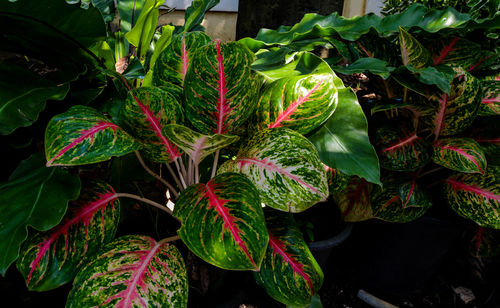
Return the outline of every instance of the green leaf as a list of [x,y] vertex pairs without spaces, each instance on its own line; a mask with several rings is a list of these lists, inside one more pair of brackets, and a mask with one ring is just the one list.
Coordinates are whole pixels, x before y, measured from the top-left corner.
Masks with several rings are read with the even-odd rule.
[[336,169],[331,168],[325,165],[325,169],[327,173],[329,190],[330,194],[336,193],[342,191],[346,187],[350,180],[350,176],[347,175]]
[[399,45],[400,45],[402,61],[404,65],[412,65],[413,68],[419,69],[424,68],[432,64],[432,61],[430,53],[424,46],[402,27],[399,27]]
[[483,92],[483,96],[479,110],[477,115],[483,116],[496,115],[500,115],[500,80],[488,80],[486,81],[482,81],[481,84]]
[[169,25],[165,25],[167,26],[162,26],[161,31],[161,36],[156,42],[154,46],[154,50],[149,62],[149,69],[143,81],[142,86],[153,86],[153,77],[154,67],[157,60],[162,52],[171,44],[173,33],[176,27]]
[[479,144],[475,140],[468,138],[449,138],[438,140],[433,146],[434,150],[432,158],[435,163],[452,170],[468,173],[479,173],[484,174],[487,164],[486,157]]
[[30,290],[43,291],[55,288],[72,280],[80,269],[97,253],[102,246],[112,240],[116,232],[118,226],[120,210],[119,203],[113,188],[106,183],[93,181],[85,184],[78,200],[71,204],[61,224],[47,232],[38,232],[31,234],[23,246],[20,257],[17,262],[17,267],[25,279],[27,285]]
[[309,139],[315,146],[323,163],[332,168],[337,169],[348,175],[357,175],[373,183],[380,184],[380,173],[378,157],[374,149],[369,140],[367,130],[367,121],[355,95],[350,88],[343,88],[337,87],[338,91],[338,105],[336,110],[324,126],[310,136]]
[[337,66],[331,66],[332,70],[346,75],[350,75],[359,73],[363,73],[367,71],[373,74],[378,75],[385,79],[389,78],[390,74],[394,69],[394,67],[388,66],[387,62],[380,59],[374,58],[361,58],[345,67]]
[[497,229],[500,229],[500,186],[499,181],[500,167],[496,166],[489,166],[484,175],[480,174],[471,174],[457,173],[448,178],[445,182],[444,188],[445,196],[451,208],[460,215],[464,217],[472,220],[480,226]]
[[166,137],[191,157],[191,158],[196,166],[207,156],[237,141],[239,138],[238,136],[224,135],[219,134],[211,135],[204,135],[194,131],[185,126],[174,124],[170,124],[163,127],[163,132]]
[[72,165],[79,165],[95,163],[108,160],[114,156],[121,156],[138,149],[139,145],[133,138],[117,125],[111,122],[95,109],[84,106],[73,106],[66,112],[56,116],[51,119],[48,124],[45,133],[45,150],[47,161],[47,166]]
[[104,22],[109,23],[107,22],[112,22],[115,16],[115,10],[114,1],[112,0],[92,0],[92,4],[98,9],[101,14],[103,18]]
[[323,273],[320,267],[312,255],[302,235],[293,218],[292,214],[270,210],[266,212],[266,223],[269,233],[269,244],[267,249],[266,256],[263,261],[259,272],[253,273],[258,284],[264,288],[268,294],[276,300],[287,305],[295,307],[302,307],[308,305],[311,301],[313,295],[319,291],[323,281]]
[[373,184],[361,178],[354,176],[350,180],[345,188],[341,192],[333,194],[335,200],[340,210],[342,219],[347,222],[357,222],[367,220],[372,218],[373,214],[370,197],[373,189]]
[[190,6],[186,10],[185,14],[185,18],[184,31],[187,32],[191,31],[195,28],[202,23],[206,12],[212,8],[219,3],[219,0],[193,0]]
[[478,258],[489,257],[494,257],[500,255],[500,230],[486,228],[479,226],[474,227],[476,228],[472,228],[465,233],[466,240],[469,240],[469,251],[471,255]]
[[240,149],[235,159],[228,161],[221,166],[218,172],[239,172],[245,174],[256,186],[259,191],[262,202],[267,206],[289,212],[300,212],[327,198],[328,194],[328,184],[325,170],[313,145],[301,134],[286,128],[272,128],[259,131]]
[[80,181],[77,175],[71,175],[65,170],[57,168],[46,168],[43,154],[39,153],[34,155],[20,163],[10,177],[8,182],[0,184],[0,227],[0,273],[5,276],[7,268],[17,259],[20,247],[27,237],[27,229],[28,225],[39,231],[46,231],[57,225],[61,220],[66,211],[68,201],[76,199],[80,192]]
[[[440,67],[427,67],[419,69],[415,68],[411,65],[405,67],[408,71],[412,72],[418,81],[424,84],[429,85],[434,85],[438,87],[442,91],[446,93],[450,93],[451,87],[451,83],[455,75],[452,69],[446,66]],[[451,75],[449,71],[449,70],[451,70]],[[421,92],[420,90],[416,93]]]
[[120,27],[122,32],[125,33],[129,32],[135,24],[147,0],[117,0],[117,8],[120,18]]
[[73,283],[73,288],[69,294],[66,307],[86,307],[105,306],[128,307],[187,307],[188,287],[188,280],[186,268],[181,255],[175,246],[167,243],[157,242],[153,239],[146,236],[128,235],[119,238],[105,246],[96,257],[79,272]]
[[244,176],[234,173],[223,173],[213,178],[206,184],[197,184],[190,186],[181,193],[174,209],[174,216],[182,220],[182,226],[177,232],[188,248],[199,257],[210,264],[226,269],[237,270],[259,270],[261,263],[263,259],[268,241],[268,234],[258,192],[254,185]]

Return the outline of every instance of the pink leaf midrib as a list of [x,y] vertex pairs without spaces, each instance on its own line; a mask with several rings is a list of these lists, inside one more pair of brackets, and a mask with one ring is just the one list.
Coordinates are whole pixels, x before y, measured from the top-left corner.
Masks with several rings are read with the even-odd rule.
[[436,127],[434,131],[435,138],[437,138],[440,134],[442,130],[442,126],[444,121],[445,113],[447,105],[448,98],[447,94],[443,94],[443,95],[439,101],[439,111],[437,117],[436,117],[434,122],[435,122]]
[[381,151],[382,152],[384,152],[391,151],[404,146],[405,145],[410,144],[415,140],[419,138],[416,134],[413,134],[413,135],[403,140],[392,146],[386,148]]
[[182,53],[181,57],[182,65],[182,80],[184,81],[187,71],[189,63],[188,54],[187,49],[186,51],[185,34],[183,34],[182,39]]
[[453,49],[454,46],[459,39],[459,37],[454,37],[456,38],[453,38],[449,45],[445,46],[438,57],[434,59],[433,64],[436,65],[440,64],[447,56]]
[[452,179],[447,179],[446,182],[450,184],[455,192],[458,190],[462,190],[473,193],[480,196],[484,197],[488,199],[493,200],[500,202],[500,195],[496,195],[495,193],[485,190],[479,187],[477,187],[473,185],[468,185],[462,182]]
[[220,40],[216,40],[215,42],[217,54],[217,58],[218,66],[217,68],[218,72],[218,81],[217,79],[218,86],[218,90],[219,98],[217,104],[217,112],[216,110],[217,124],[216,133],[220,134],[224,133],[224,121],[230,109],[226,98],[227,90],[226,80],[224,70],[224,62],[223,64],[224,59],[221,50],[220,44]]
[[482,174],[484,174],[484,170],[481,168],[479,164],[474,157],[466,152],[465,150],[451,146],[442,145],[438,145],[436,146],[444,150],[448,150],[459,153],[459,154],[463,156],[467,159],[471,161],[478,169]]

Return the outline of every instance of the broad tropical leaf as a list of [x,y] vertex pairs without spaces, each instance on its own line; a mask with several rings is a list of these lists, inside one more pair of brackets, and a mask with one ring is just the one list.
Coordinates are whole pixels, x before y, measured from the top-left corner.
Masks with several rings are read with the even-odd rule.
[[256,186],[260,193],[261,201],[268,206],[287,212],[301,212],[318,202],[326,199],[328,195],[328,181],[325,170],[313,145],[304,137],[300,134],[287,128],[270,128],[258,132],[239,150],[236,159],[227,161],[220,167],[219,172],[239,172],[245,174]]
[[451,176],[445,182],[445,196],[452,209],[462,216],[472,220],[481,226],[496,229],[500,229],[500,180],[499,182],[500,167],[496,166],[489,166],[484,175],[480,174],[469,174],[459,173]]
[[352,63],[346,66],[332,66],[332,70],[346,75],[350,75],[359,73],[363,73],[367,71],[373,74],[379,75],[384,79],[388,78],[394,69],[394,67],[389,66],[387,62],[377,58],[368,58],[360,58]]
[[259,272],[253,273],[258,284],[262,286],[270,296],[288,306],[297,307],[303,307],[309,304],[313,295],[320,290],[323,280],[323,272],[314,258],[304,240],[301,232],[294,220],[292,214],[270,210],[266,212],[266,223],[269,233],[269,243],[265,257]]
[[175,145],[168,140],[162,133],[162,129],[165,125],[173,123],[174,124],[183,122],[183,113],[181,105],[173,96],[159,88],[149,87],[141,87],[130,91],[127,99],[120,112],[120,120],[122,127],[141,142],[142,147],[142,151],[148,159],[157,162],[170,162],[176,159],[181,155]]
[[189,128],[181,125],[173,124],[169,124],[164,127],[163,130],[164,135],[172,142],[190,156],[196,166],[207,156],[237,141],[240,137],[236,136],[218,134],[210,135],[204,135],[192,130]]
[[212,8],[219,3],[219,0],[193,0],[190,6],[186,9],[185,16],[185,23],[183,29],[186,33],[187,32],[191,31],[199,26],[203,20],[206,12]]
[[268,234],[265,224],[265,220],[257,189],[245,176],[234,173],[223,173],[213,178],[206,184],[196,184],[189,187],[181,193],[174,209],[174,216],[182,220],[182,226],[177,232],[188,248],[199,257],[209,263],[224,269],[237,270],[259,270],[268,242]]
[[349,182],[351,177],[347,175],[336,169],[331,168],[325,165],[324,166],[327,173],[329,190],[330,194],[336,193],[341,191],[346,187]]
[[10,177],[8,182],[0,184],[0,230],[0,274],[5,275],[7,268],[17,259],[22,242],[26,240],[28,234],[27,229],[28,225],[39,231],[47,231],[59,223],[66,212],[68,201],[76,199],[80,192],[80,181],[77,175],[71,175],[65,170],[56,167],[52,168],[46,168],[44,155],[40,153],[34,155],[20,163]]
[[162,53],[171,43],[173,38],[173,34],[175,27],[171,25],[166,25],[161,27],[161,35],[156,42],[154,47],[155,47],[150,59],[149,64],[149,69],[145,76],[141,86],[152,86],[154,81],[153,82],[154,77],[153,77],[155,69],[155,65],[157,61],[160,57]]
[[479,110],[478,115],[483,116],[496,115],[500,115],[500,80],[488,80],[481,83],[483,92],[483,96]]
[[479,173],[484,174],[487,164],[484,152],[483,151],[478,143],[472,139],[468,138],[448,138],[439,140],[433,145],[434,150],[432,158],[435,163],[456,171],[468,173]]
[[429,51],[416,39],[402,27],[399,27],[399,45],[400,45],[402,61],[404,65],[411,65],[417,69],[424,68],[432,64],[432,59]]
[[373,184],[368,182],[365,180],[353,175],[345,188],[340,192],[333,195],[336,202],[340,210],[342,219],[347,222],[358,222],[373,218],[373,212],[371,206],[370,196],[373,189]]
[[153,80],[153,85],[160,86],[166,83],[172,83],[176,85],[182,86],[194,51],[210,42],[211,40],[209,36],[202,32],[189,32],[175,35],[171,43],[161,54],[154,67]]
[[47,166],[56,166],[61,165],[65,166],[89,164],[108,160],[114,156],[121,156],[138,149],[140,145],[128,133],[105,117],[99,112],[91,107],[81,106],[73,106],[66,112],[56,116],[51,119],[48,124],[45,133],[45,150],[47,161]]
[[219,39],[209,44],[196,50],[193,55],[184,81],[186,100],[186,115],[196,129],[205,134],[219,133],[233,133],[251,115],[255,108],[257,96],[261,83],[260,78],[249,68],[255,57],[246,47],[236,42],[221,43]]
[[118,225],[120,209],[118,200],[112,187],[102,182],[89,182],[84,186],[78,200],[71,204],[63,221],[56,227],[47,232],[31,234],[23,246],[20,257],[17,262],[17,267],[25,279],[27,285],[30,290],[43,291],[55,288],[72,280],[80,269],[97,253],[102,246],[113,239]]
[[175,246],[167,243],[158,242],[146,236],[128,235],[119,238],[106,245],[93,260],[78,273],[73,283],[73,288],[69,294],[66,307],[94,307],[98,306],[115,307],[187,307],[188,283],[187,273],[184,262],[180,253]]
[[475,257],[492,257],[496,256],[500,254],[500,230],[485,228],[477,225],[474,229],[466,231],[467,240],[469,240],[469,252]]

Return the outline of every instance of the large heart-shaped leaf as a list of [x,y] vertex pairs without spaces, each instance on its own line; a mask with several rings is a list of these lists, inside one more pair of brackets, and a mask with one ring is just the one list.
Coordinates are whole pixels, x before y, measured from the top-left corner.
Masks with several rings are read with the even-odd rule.
[[160,86],[165,83],[172,83],[176,85],[182,86],[194,51],[210,42],[211,40],[209,36],[202,32],[189,32],[175,35],[171,43],[161,54],[154,67],[153,80],[153,85]]
[[120,111],[120,120],[122,127],[139,140],[142,144],[142,151],[148,159],[157,162],[170,162],[176,159],[181,155],[174,144],[169,141],[162,133],[162,128],[168,124],[183,123],[183,113],[181,105],[173,96],[159,88],[151,87],[141,87],[130,91],[126,101]]
[[105,183],[91,181],[84,186],[78,200],[73,202],[61,224],[47,232],[31,234],[23,246],[20,257],[17,262],[17,267],[25,279],[29,290],[45,291],[55,288],[72,280],[80,269],[105,244],[113,239],[118,225],[120,209],[118,200],[112,187]]
[[452,209],[462,216],[472,220],[481,226],[491,228],[500,229],[500,183],[499,181],[500,167],[496,166],[489,166],[484,175],[480,174],[468,174],[460,173],[453,175],[446,180],[444,186],[445,192],[445,196]]
[[261,83],[260,78],[249,68],[255,57],[246,47],[236,42],[221,43],[219,39],[209,44],[196,50],[193,54],[184,82],[186,99],[186,115],[196,129],[205,134],[219,133],[218,134],[234,132],[252,113],[255,108],[257,96]]
[[270,296],[288,306],[297,307],[303,307],[308,305],[311,301],[312,296],[320,289],[323,281],[323,272],[314,258],[304,240],[301,232],[291,214],[280,212],[273,210],[265,211],[266,215],[266,223],[269,233],[269,243],[265,257],[259,272],[253,273],[258,284],[262,286]]
[[121,156],[138,149],[140,145],[127,133],[117,125],[112,122],[95,109],[84,106],[74,106],[66,112],[56,116],[51,119],[48,124],[45,133],[45,150],[47,161],[47,166],[70,165],[79,165],[95,163],[108,160],[113,156]]
[[94,259],[78,273],[73,283],[73,288],[69,294],[66,307],[94,307],[98,306],[129,307],[187,307],[188,283],[187,273],[184,262],[180,253],[175,246],[167,243],[158,242],[146,236],[128,235],[119,238],[105,246]]
[[313,145],[304,137],[300,134],[287,128],[271,128],[257,132],[239,151],[236,158],[228,161],[220,167],[219,172],[225,172],[229,171],[243,173],[254,183],[259,191],[262,202],[269,206],[283,211],[300,212],[327,198],[328,194],[328,182],[325,170]]
[[479,115],[483,116],[496,115],[500,115],[500,80],[487,80],[481,82],[483,92],[483,96],[480,107],[478,113]]
[[434,150],[432,158],[435,163],[456,171],[471,173],[479,173],[484,174],[487,164],[484,152],[483,151],[478,143],[472,139],[468,138],[448,138],[439,140],[433,145]]
[[237,141],[240,137],[236,136],[218,134],[210,135],[203,135],[184,126],[175,124],[170,124],[163,127],[163,132],[166,137],[190,156],[193,161],[196,165],[207,156]]
[[429,51],[416,39],[402,27],[399,27],[399,45],[400,45],[402,61],[405,66],[410,64],[414,67],[418,69],[426,67],[432,64],[432,59]]
[[334,198],[340,210],[342,219],[347,222],[358,222],[373,218],[373,212],[371,206],[370,196],[373,189],[373,184],[369,183],[365,180],[355,176],[350,179],[350,180],[345,188],[341,192],[334,194]]
[[192,252],[207,262],[225,269],[238,270],[259,270],[268,242],[268,234],[258,192],[254,185],[244,176],[236,173],[223,173],[213,178],[206,184],[197,184],[189,187],[181,193],[174,209],[174,215],[182,221],[182,225],[178,232],[179,236]]
[[71,175],[65,170],[56,167],[52,168],[46,168],[44,155],[40,153],[34,155],[20,163],[7,182],[0,184],[0,230],[0,273],[4,276],[8,266],[18,258],[20,246],[27,236],[27,228],[28,224],[38,231],[47,231],[58,224],[66,211],[68,201],[76,199],[80,192],[80,181],[77,175]]

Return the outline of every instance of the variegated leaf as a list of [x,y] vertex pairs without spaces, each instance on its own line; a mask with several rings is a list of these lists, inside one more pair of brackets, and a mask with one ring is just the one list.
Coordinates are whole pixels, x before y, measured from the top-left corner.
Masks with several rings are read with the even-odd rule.
[[469,240],[469,252],[475,257],[492,257],[500,255],[500,230],[485,228],[480,226],[476,226],[475,228],[466,232],[467,240]]
[[500,180],[499,182],[500,167],[496,166],[489,166],[484,175],[478,174],[468,174],[460,173],[453,175],[446,180],[444,185],[445,191],[445,196],[452,209],[460,215],[472,220],[481,226],[491,228],[500,229]]
[[127,99],[120,111],[120,120],[124,129],[125,129],[142,143],[142,151],[147,159],[157,162],[171,162],[181,155],[176,146],[165,137],[162,132],[162,128],[168,124],[183,123],[183,113],[181,105],[173,96],[159,88],[151,87],[141,87],[130,91]]
[[188,68],[194,51],[199,48],[209,43],[211,40],[209,36],[202,32],[184,32],[174,36],[174,37],[170,45],[163,51],[155,64],[153,74],[153,85],[157,86],[161,86],[168,82],[179,86],[183,85],[186,73]]
[[487,80],[481,82],[483,92],[483,96],[480,107],[478,113],[481,116],[500,115],[500,80]]
[[180,253],[175,246],[165,243],[158,242],[146,236],[128,235],[119,238],[106,245],[95,258],[80,271],[73,282],[73,288],[68,297],[66,307],[95,307],[99,306],[114,307],[187,307],[188,283],[187,273],[184,262]]
[[283,78],[273,82],[265,88],[260,98],[257,109],[257,125],[259,130],[266,128],[285,127],[295,130],[302,134],[305,134],[320,126],[333,114],[338,102],[337,90],[335,82],[337,77],[331,71],[330,73],[303,75]]
[[270,209],[265,212],[266,216],[266,223],[269,233],[269,243],[265,257],[259,272],[253,273],[258,284],[262,286],[271,297],[280,302],[293,307],[303,307],[308,305],[311,301],[312,296],[319,291],[323,281],[323,272],[311,253],[303,238],[301,231],[297,226],[291,213],[284,213]]
[[350,180],[351,176],[349,176],[343,173],[337,169],[331,168],[325,165],[324,166],[324,167],[327,173],[328,182],[329,190],[330,194],[336,193],[341,191],[346,187]]
[[45,150],[47,162],[47,166],[70,165],[79,165],[95,163],[108,160],[113,156],[121,156],[131,152],[139,148],[139,144],[133,138],[117,125],[113,123],[99,112],[92,108],[84,106],[73,106],[67,111],[54,117],[49,121],[45,133]]
[[238,270],[259,270],[268,242],[268,233],[265,226],[265,220],[257,189],[245,176],[235,173],[223,173],[213,178],[206,184],[196,184],[189,187],[181,193],[174,209],[174,216],[182,220],[182,225],[178,232],[179,235],[188,248],[199,257],[209,263],[225,269]]
[[196,50],[193,56],[185,78],[186,115],[196,129],[205,134],[219,133],[217,134],[231,133],[246,121],[255,109],[257,96],[261,83],[260,78],[249,68],[255,57],[252,52],[243,45],[237,42],[221,43],[219,39],[209,44]]
[[225,147],[238,140],[239,136],[224,135],[220,134],[208,135],[204,135],[194,131],[187,127],[175,124],[169,124],[164,127],[163,130],[164,135],[187,154],[188,154],[196,165],[200,163],[205,157]]
[[484,174],[487,164],[484,152],[483,151],[478,143],[472,139],[468,138],[448,138],[439,140],[433,145],[434,149],[432,158],[435,163],[443,166],[449,169],[461,172],[470,173],[479,173]]
[[353,175],[345,188],[340,192],[334,194],[334,198],[340,210],[342,219],[347,222],[358,222],[373,218],[373,212],[371,206],[370,196],[373,189],[373,184],[368,182],[365,180]]
[[401,53],[402,61],[404,65],[412,65],[413,67],[418,69],[426,67],[432,64],[432,60],[430,52],[416,39],[402,27],[400,25],[399,30],[399,42]]
[[102,246],[113,239],[119,222],[119,202],[112,187],[105,183],[91,181],[84,186],[78,200],[71,204],[65,217],[59,225],[47,232],[39,232],[31,234],[21,250],[21,255],[17,262],[17,267],[25,279],[29,290],[44,291],[55,288],[72,280],[80,269],[93,257]]
[[469,71],[477,69],[488,59],[495,56],[493,52],[482,50],[481,45],[466,39],[458,37],[448,37],[432,44],[433,54],[433,65],[446,64],[454,66],[460,66]]
[[316,150],[309,140],[300,134],[287,128],[270,128],[258,132],[239,150],[236,159],[227,161],[220,167],[219,172],[239,172],[245,174],[256,186],[259,191],[262,202],[269,206],[283,211],[298,212],[305,210],[318,202],[326,199],[328,195],[328,181],[325,170]]

